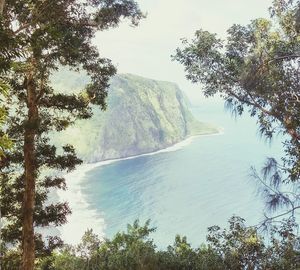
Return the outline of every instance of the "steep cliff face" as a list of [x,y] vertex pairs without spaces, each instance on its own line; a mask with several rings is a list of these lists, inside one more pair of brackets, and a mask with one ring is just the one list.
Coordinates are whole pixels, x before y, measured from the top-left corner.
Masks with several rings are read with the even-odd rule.
[[188,109],[186,99],[181,91],[176,84],[172,83],[152,80],[129,74],[125,74],[116,76],[112,79],[108,99],[108,107],[107,111],[103,112],[95,108],[93,118],[84,122],[80,121],[75,126],[68,129],[59,139],[67,138],[70,143],[74,144],[82,158],[89,162],[126,157],[154,151],[165,148],[182,140],[190,135],[214,133],[218,130],[207,124],[196,121]]

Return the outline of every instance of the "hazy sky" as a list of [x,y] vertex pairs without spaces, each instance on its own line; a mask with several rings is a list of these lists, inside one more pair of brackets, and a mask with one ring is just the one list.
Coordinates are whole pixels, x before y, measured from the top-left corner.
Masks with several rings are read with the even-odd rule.
[[201,28],[219,34],[220,37],[226,37],[226,31],[233,23],[246,24],[252,19],[269,16],[268,8],[271,4],[272,0],[138,0],[139,5],[143,11],[148,13],[147,18],[143,20],[137,28],[130,27],[128,23],[124,23],[118,28],[109,30],[98,34],[95,41],[103,56],[112,59],[114,63],[118,68],[118,73],[131,73],[154,79],[172,81],[177,83],[181,88],[187,92],[194,102],[200,97],[194,92],[201,87],[190,84],[185,78],[182,66],[176,62],[171,61],[171,56],[180,44],[180,39],[185,37],[191,38],[196,30]]

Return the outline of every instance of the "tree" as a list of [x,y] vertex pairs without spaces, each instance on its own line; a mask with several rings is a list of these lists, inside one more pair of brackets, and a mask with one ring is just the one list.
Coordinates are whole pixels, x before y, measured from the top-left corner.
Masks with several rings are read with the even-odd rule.
[[208,270],[236,270],[249,269],[273,270],[284,269],[295,270],[299,269],[299,258],[300,252],[299,247],[300,239],[295,235],[296,227],[294,222],[287,221],[278,227],[272,226],[271,234],[266,242],[255,227],[247,227],[243,219],[238,217],[231,217],[228,228],[222,229],[217,226],[208,228],[207,243],[195,248],[188,242],[186,237],[176,236],[174,244],[163,250],[158,250],[149,234],[153,232],[148,223],[141,226],[136,222],[128,228],[127,232],[120,232],[115,235],[112,240],[100,240],[90,230],[86,232],[80,244],[76,246],[66,246],[54,253],[49,258],[43,258],[38,265],[37,270],[63,270],[67,269],[120,270],[126,269],[139,270]]
[[187,79],[195,83],[202,83],[204,94],[208,96],[219,94],[225,99],[226,103],[237,115],[241,115],[247,109],[252,116],[256,116],[260,131],[265,138],[270,139],[276,134],[282,134],[284,139],[283,144],[285,155],[280,162],[270,158],[266,163],[261,175],[254,170],[254,177],[262,182],[264,196],[270,209],[276,210],[281,206],[285,207],[285,211],[277,216],[267,217],[268,222],[281,217],[285,214],[292,215],[299,206],[299,192],[283,192],[280,185],[298,183],[300,179],[300,61],[300,0],[274,0],[271,9],[271,19],[255,19],[248,26],[234,25],[227,31],[228,35],[226,42],[219,39],[216,35],[203,30],[197,31],[192,41],[183,40],[183,48],[177,50],[173,59],[184,65]]
[[[10,94],[5,100],[9,116],[5,131],[14,142],[14,149],[5,151],[5,157],[1,163],[1,192],[0,201],[5,223],[2,234],[5,241],[15,245],[21,244],[22,254],[22,264],[21,269],[34,269],[35,251],[38,257],[62,242],[56,238],[49,238],[44,244],[41,235],[34,233],[34,227],[45,227],[51,225],[57,226],[66,222],[66,215],[70,213],[67,203],[52,203],[47,200],[49,189],[60,188],[65,189],[65,179],[52,171],[48,177],[46,172],[50,170],[71,170],[81,162],[76,156],[74,148],[68,144],[59,152],[50,142],[48,136],[50,131],[61,131],[78,119],[86,119],[92,116],[91,103],[105,109],[105,100],[109,79],[116,71],[110,60],[100,57],[96,47],[92,45],[92,40],[96,32],[118,26],[122,18],[129,18],[134,26],[143,16],[134,0],[61,0],[57,1],[47,0],[0,0],[0,31],[1,43],[0,62],[0,78],[5,84],[10,86]],[[51,73],[57,71],[60,66],[66,66],[75,70],[84,70],[90,77],[90,82],[81,94],[77,95],[54,91],[51,86],[49,80]]]
[[[149,234],[156,229],[149,227],[149,220],[143,225],[141,225],[136,220],[133,225],[128,225],[127,232],[120,232],[115,235],[112,240],[108,240],[108,239],[100,241],[97,236],[90,229],[85,233],[80,244],[74,247],[67,246],[62,249],[62,251],[49,258],[51,269],[89,269],[122,270],[132,269],[133,270],[150,270],[158,269],[158,261],[155,252],[155,246],[152,239],[149,238]],[[44,269],[45,262],[42,262],[40,268]]]
[[229,221],[229,228],[225,229],[222,229],[217,226],[209,227],[207,238],[209,247],[217,254],[220,256],[223,264],[223,269],[229,269],[234,270],[247,269],[251,270],[258,269],[295,269],[293,270],[299,269],[299,242],[300,240],[296,233],[297,229],[295,222],[290,220],[282,222],[281,226],[271,226],[271,231],[267,241],[265,240],[256,227],[247,227],[244,220],[242,218],[234,216]]
[[106,240],[100,247],[98,251],[98,260],[95,260],[96,265],[98,265],[99,269],[123,270],[130,269],[152,270],[157,269],[157,263],[155,255],[155,246],[152,239],[149,238],[149,234],[155,231],[155,228],[150,228],[150,221],[148,221],[143,225],[141,226],[138,221],[135,221],[133,225],[127,225],[127,232],[120,232],[116,234],[112,240]]
[[[7,111],[5,107],[6,106],[0,106],[0,162],[2,158],[4,153],[4,149],[7,148],[11,147],[11,142],[8,138],[6,133],[5,135],[1,127],[4,125],[6,117],[7,117]],[[1,42],[3,40],[0,45],[0,74],[8,70],[9,68],[8,66],[9,58],[7,54],[5,49],[9,41],[5,42],[6,41],[6,37],[1,24],[0,29],[0,38]],[[9,86],[5,81],[0,78],[0,97],[1,105],[4,101],[4,98],[7,97],[9,90]],[[0,19],[2,18],[4,3],[4,1],[0,1]]]

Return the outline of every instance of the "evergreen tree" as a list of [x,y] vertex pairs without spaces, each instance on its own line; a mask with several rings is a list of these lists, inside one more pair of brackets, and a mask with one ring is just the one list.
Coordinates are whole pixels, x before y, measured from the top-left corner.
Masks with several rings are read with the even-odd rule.
[[[0,0],[0,80],[10,87],[10,94],[5,100],[5,104],[9,109],[8,123],[4,131],[14,142],[13,150],[5,150],[5,156],[1,163],[1,187],[0,202],[4,225],[2,232],[3,240],[7,243],[21,246],[22,254],[21,269],[26,270],[34,269],[35,256],[41,256],[50,252],[52,248],[62,243],[58,238],[50,237],[44,243],[40,234],[34,232],[36,227],[58,226],[66,222],[66,215],[71,212],[66,202],[55,203],[48,201],[49,190],[57,188],[64,189],[66,186],[64,178],[54,172],[57,170],[62,171],[71,170],[81,162],[76,156],[74,148],[68,144],[60,151],[50,143],[48,136],[50,131],[61,131],[78,119],[86,119],[92,116],[91,103],[105,109],[105,99],[109,79],[116,71],[110,60],[100,57],[98,50],[91,42],[96,32],[118,26],[122,18],[129,18],[134,26],[143,16],[135,1],[129,0],[8,0]],[[51,86],[49,80],[51,73],[57,71],[60,66],[66,66],[74,70],[84,70],[90,77],[90,82],[81,94],[65,94],[63,88],[56,92]]]

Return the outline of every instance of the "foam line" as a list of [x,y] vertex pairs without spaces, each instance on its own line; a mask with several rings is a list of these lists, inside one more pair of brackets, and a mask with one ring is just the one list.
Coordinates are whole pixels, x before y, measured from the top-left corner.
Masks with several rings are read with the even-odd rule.
[[149,156],[169,152],[178,151],[191,143],[196,138],[206,136],[204,137],[211,136],[221,135],[225,132],[221,129],[218,133],[212,134],[191,136],[186,139],[167,148],[152,152],[134,156],[124,158],[108,160],[89,164],[83,164],[77,167],[75,171],[68,173],[65,177],[68,189],[65,191],[57,191],[60,201],[67,201],[73,213],[68,218],[68,223],[59,228],[60,235],[65,242],[69,244],[78,244],[82,236],[87,229],[91,229],[101,238],[105,237],[104,232],[106,225],[103,216],[95,209],[91,209],[85,199],[82,193],[82,187],[87,180],[86,173],[95,168],[108,165],[120,161],[138,158],[144,156]]

